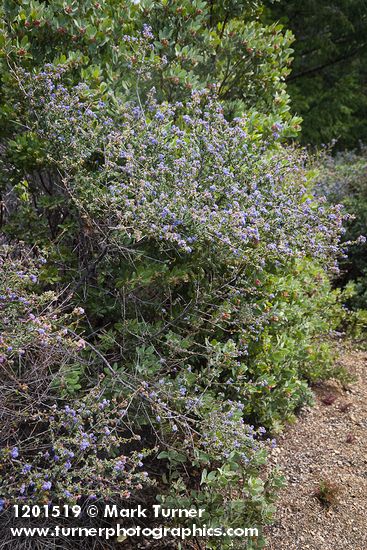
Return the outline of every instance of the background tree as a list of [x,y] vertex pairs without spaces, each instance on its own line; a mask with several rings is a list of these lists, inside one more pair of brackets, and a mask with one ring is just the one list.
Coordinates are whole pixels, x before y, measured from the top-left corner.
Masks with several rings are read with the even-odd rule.
[[280,21],[287,29],[291,29],[295,36],[292,72],[287,78],[287,89],[291,97],[294,111],[303,117],[301,140],[304,144],[319,145],[337,139],[339,149],[356,147],[359,140],[367,141],[367,96],[366,92],[367,80],[367,6],[365,0],[343,0],[329,1],[305,0],[301,2],[294,0],[282,0],[278,2],[267,2],[267,16],[272,21]]

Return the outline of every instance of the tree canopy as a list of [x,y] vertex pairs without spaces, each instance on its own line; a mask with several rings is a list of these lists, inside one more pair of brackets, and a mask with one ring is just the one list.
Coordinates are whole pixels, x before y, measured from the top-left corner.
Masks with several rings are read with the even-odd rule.
[[295,34],[294,57],[291,74],[287,76],[287,89],[291,97],[293,110],[303,117],[301,138],[304,144],[318,145],[338,139],[337,148],[353,148],[361,141],[367,141],[367,6],[365,0],[341,0],[329,1],[305,0],[301,2],[296,0],[281,0],[277,2],[267,2],[266,17],[272,21],[278,20]]

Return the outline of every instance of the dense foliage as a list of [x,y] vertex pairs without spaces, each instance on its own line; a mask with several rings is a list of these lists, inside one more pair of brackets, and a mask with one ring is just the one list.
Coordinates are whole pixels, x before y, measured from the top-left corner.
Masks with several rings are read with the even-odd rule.
[[[273,437],[303,404],[312,400],[309,382],[335,375],[327,337],[343,316],[339,292],[331,289],[331,279],[338,271],[343,212],[315,193],[305,151],[282,145],[283,138],[296,132],[297,120],[291,117],[283,78],[288,74],[290,36],[275,25],[262,25],[256,2],[182,2],[179,10],[174,2],[45,3],[24,1],[3,3],[1,95],[3,127],[0,156],[2,209],[0,362],[3,373],[1,504],[5,509],[13,502],[61,502],[159,500],[169,506],[205,506],[207,525],[263,527],[271,518],[279,474],[264,469],[268,449],[275,444]],[[232,548],[236,540],[206,540],[206,548]],[[247,547],[262,548],[262,536]]]
[[[190,90],[215,86],[228,114],[232,116],[240,114],[245,109],[252,123],[260,132],[279,133],[285,136],[295,135],[299,129],[299,119],[290,115],[289,100],[284,81],[290,70],[292,34],[275,23],[265,25],[259,21],[260,3],[255,0],[232,0],[228,2],[215,2],[200,0],[167,1],[143,0],[134,2],[107,0],[96,2],[85,0],[66,5],[64,1],[43,2],[24,0],[17,2],[2,1],[2,49],[6,57],[1,65],[2,87],[6,89],[9,64],[15,63],[29,69],[33,67],[41,68],[47,62],[57,63],[73,62],[75,82],[82,80],[102,90],[111,90],[129,99],[136,99],[137,83],[141,97],[155,85],[158,99],[173,101],[190,97]],[[142,63],[149,66],[149,70],[140,70]]]
[[[144,106],[104,98],[84,84],[67,89],[68,71],[50,67],[35,76],[21,71],[13,75],[22,85],[12,107],[22,119],[22,129],[4,144],[3,167],[7,177],[7,208],[4,231],[10,240],[22,238],[26,245],[41,248],[48,260],[39,273],[40,286],[55,284],[60,289],[69,284],[68,306],[84,309],[86,316],[84,339],[104,358],[100,366],[64,365],[56,376],[64,382],[54,385],[49,399],[63,399],[98,388],[101,374],[105,374],[102,384],[107,400],[115,399],[120,407],[131,402],[135,430],[143,439],[143,445],[170,462],[173,471],[167,479],[181,495],[219,511],[232,492],[242,490],[243,511],[251,521],[266,521],[272,487],[253,477],[265,457],[244,419],[259,427],[259,435],[279,428],[310,395],[306,381],[327,376],[330,360],[328,349],[317,337],[329,331],[337,310],[336,295],[331,293],[325,270],[333,269],[342,218],[339,210],[312,196],[303,159],[296,150],[282,149],[250,133],[246,116],[228,123],[218,102],[205,92],[194,92],[188,103],[158,104],[153,96]],[[51,431],[57,442],[58,421],[64,423],[69,409],[84,411],[79,402],[52,413]],[[67,436],[75,455],[75,445],[91,444],[81,418],[77,434]],[[112,466],[105,456],[100,468],[109,469],[120,459],[121,446],[130,443],[126,436],[112,455]],[[202,491],[193,490],[192,481],[205,471],[213,471]],[[16,444],[9,439],[8,459],[12,465],[12,447],[28,456],[19,431]],[[38,482],[49,491],[63,484],[57,462],[57,478]],[[141,388],[147,402],[143,408],[132,396]],[[50,453],[63,454],[64,443],[55,443]],[[251,508],[249,500],[254,482],[256,498]],[[11,348],[2,358],[6,365],[14,352]],[[38,492],[27,490],[27,496],[38,498]],[[134,479],[133,454],[129,475]],[[98,445],[98,435],[93,431],[93,445]],[[227,487],[227,496],[221,495],[219,487]],[[20,302],[17,293],[10,306]],[[3,346],[9,350],[6,333]],[[37,483],[32,472],[29,483]],[[108,420],[116,423],[111,412]]]

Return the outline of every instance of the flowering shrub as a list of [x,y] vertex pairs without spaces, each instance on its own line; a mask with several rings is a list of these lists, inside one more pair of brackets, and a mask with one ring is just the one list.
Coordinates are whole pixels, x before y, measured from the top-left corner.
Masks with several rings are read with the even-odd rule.
[[[242,418],[243,404],[230,401],[218,405],[214,399],[188,398],[185,387],[162,379],[150,383],[131,377],[125,386],[117,371],[104,375],[97,361],[90,357],[89,342],[77,336],[76,332],[85,312],[81,307],[71,308],[69,302],[52,292],[41,292],[39,282],[40,270],[47,262],[21,247],[5,246],[3,250],[1,280],[1,365],[6,391],[2,390],[0,472],[1,509],[6,509],[14,503],[40,504],[75,503],[82,505],[89,499],[129,502],[130,498],[155,483],[154,463],[157,459],[168,463],[167,488],[177,487],[176,496],[184,507],[188,503],[207,507],[213,523],[219,521],[218,506],[227,508],[236,491],[240,489],[246,499],[241,516],[228,520],[229,525],[240,525],[244,513],[260,522],[260,515],[269,516],[268,501],[272,500],[277,477],[270,477],[266,485],[256,477],[265,461],[268,444],[262,440],[266,430],[247,425]],[[67,366],[83,365],[83,391],[62,384]],[[192,479],[198,479],[205,489],[192,491]],[[147,419],[154,429],[150,435],[144,427]],[[166,504],[173,504],[173,492],[167,496]],[[222,497],[218,491],[221,487],[226,490]]]
[[[267,431],[261,427],[256,431],[253,426],[245,425],[243,421],[243,404],[230,402],[219,404],[213,400],[207,409],[205,418],[201,426],[202,434],[202,448],[198,447],[194,449],[194,455],[191,459],[194,468],[179,471],[178,466],[184,459],[184,454],[170,451],[161,453],[160,458],[167,459],[169,464],[167,477],[167,491],[157,498],[163,506],[174,508],[178,506],[189,508],[193,506],[205,508],[204,522],[208,527],[241,528],[246,520],[248,525],[257,526],[260,537],[248,542],[249,548],[263,548],[264,540],[262,529],[264,525],[270,522],[274,509],[273,504],[278,488],[282,486],[283,480],[276,471],[265,474],[263,467],[266,461],[267,447],[261,439]],[[220,538],[206,541],[206,548],[220,549],[235,547],[233,539]]]
[[[342,220],[341,208],[312,195],[304,152],[279,146],[277,134],[267,140],[254,131],[248,115],[228,122],[218,101],[207,92],[193,92],[187,103],[158,103],[153,92],[145,103],[125,103],[114,96],[105,96],[83,84],[71,87],[66,69],[47,66],[39,74],[14,73],[19,88],[12,107],[21,121],[17,132],[4,142],[3,166],[6,170],[4,231],[9,241],[21,238],[30,246],[42,247],[48,260],[37,276],[40,301],[46,288],[53,287],[59,308],[67,295],[67,317],[61,321],[62,310],[48,324],[41,311],[28,312],[29,328],[19,321],[25,304],[10,301],[18,340],[36,348],[39,337],[45,343],[35,368],[42,370],[48,349],[58,354],[58,336],[67,338],[61,354],[68,359],[55,372],[52,383],[37,401],[40,426],[45,425],[52,444],[48,446],[41,434],[37,435],[41,450],[32,451],[23,444],[19,425],[17,437],[9,436],[2,456],[12,480],[10,498],[20,491],[20,498],[60,497],[66,489],[72,498],[90,496],[94,485],[97,498],[109,498],[116,492],[138,490],[144,482],[138,453],[152,452],[144,467],[153,482],[158,460],[165,473],[156,490],[162,503],[192,502],[208,509],[212,523],[243,526],[244,519],[260,525],[270,520],[278,475],[266,478],[263,467],[272,436],[310,396],[306,383],[332,374],[330,353],[324,341],[340,312],[337,293],[330,290],[329,275],[335,273]],[[27,270],[9,264],[12,279],[15,269],[26,275],[15,280],[28,285]],[[25,464],[33,464],[24,483],[19,480]],[[238,500],[235,514],[225,515],[230,501]],[[99,408],[105,398],[110,405]]]
[[0,251],[0,309],[1,313],[0,326],[0,360],[5,384],[2,395],[2,417],[13,417],[16,407],[19,412],[25,406],[31,406],[32,398],[35,405],[56,381],[55,377],[61,372],[71,376],[74,368],[84,369],[82,360],[77,357],[79,351],[85,344],[82,338],[72,336],[65,325],[76,328],[82,309],[76,309],[69,313],[64,309],[57,306],[57,294],[49,290],[39,295],[39,270],[46,262],[45,258],[35,256],[20,246],[16,248],[4,245]]
[[[125,414],[124,403],[114,403],[101,397],[101,392],[94,390],[83,399],[72,402],[73,408],[68,405],[63,407],[54,405],[45,410],[39,410],[32,414],[23,415],[22,421],[28,424],[27,436],[16,445],[4,446],[1,451],[2,472],[1,481],[1,494],[10,503],[16,501],[29,503],[78,502],[82,497],[96,498],[117,496],[128,501],[132,491],[139,491],[146,484],[148,473],[142,470],[144,452],[130,452],[127,457],[121,451],[129,448],[128,444],[141,437],[133,435],[122,437],[122,433],[127,430],[123,419]],[[34,437],[28,437],[32,432],[37,434],[35,447]]]
[[[272,146],[249,131],[246,117],[227,123],[219,104],[206,93],[195,93],[186,105],[157,104],[153,98],[144,106],[101,102],[97,94],[84,85],[69,92],[62,83],[63,71],[50,69],[34,77],[23,75],[26,97],[28,130],[9,144],[10,162],[26,152],[28,140],[41,142],[50,181],[57,170],[57,184],[51,203],[58,204],[60,219],[69,215],[69,232],[52,227],[59,236],[60,249],[52,252],[58,263],[68,249],[72,279],[83,273],[76,286],[88,282],[83,304],[95,323],[110,322],[109,330],[100,335],[102,350],[119,362],[124,357],[124,367],[168,384],[170,390],[201,393],[209,382],[210,393],[243,400],[249,417],[255,416],[269,426],[290,414],[308,394],[303,379],[320,376],[328,354],[313,351],[314,335],[331,329],[329,313],[319,322],[315,311],[335,303],[323,272],[335,269],[342,216],[338,206],[334,207],[311,195],[304,158],[296,151]],[[13,210],[9,228],[22,210],[32,210],[31,193],[42,204],[44,192],[37,183],[33,168],[28,165],[31,194]],[[270,411],[256,405],[265,392]],[[40,237],[47,246],[49,228],[45,227]],[[309,360],[319,353],[321,365]],[[78,258],[71,254],[70,246],[78,250]],[[55,277],[45,269],[42,277]],[[298,341],[302,330],[304,346]],[[284,360],[290,369],[284,371]]]
[[[26,154],[30,142],[40,140],[50,163],[62,170],[65,195],[79,202],[78,208],[84,208],[83,217],[108,214],[105,225],[111,227],[110,234],[117,242],[120,234],[134,241],[152,239],[171,244],[176,250],[190,253],[209,242],[219,254],[222,249],[239,260],[246,260],[260,269],[277,261],[308,255],[327,261],[336,254],[341,220],[340,209],[321,207],[322,199],[314,200],[309,189],[302,163],[292,151],[270,150],[266,142],[260,143],[248,131],[246,117],[231,124],[225,120],[221,107],[204,93],[193,93],[192,101],[184,106],[180,103],[174,106],[158,105],[152,100],[146,107],[146,112],[137,106],[126,104],[116,106],[118,123],[111,116],[110,109],[85,85],[78,86],[71,94],[62,84],[56,85],[63,71],[56,72],[54,79],[52,69],[37,76],[30,85],[27,98],[31,109],[30,131],[19,135],[10,144],[10,155]],[[62,154],[67,149],[67,158]],[[299,173],[295,181],[294,172]]]
[[[40,267],[46,263],[46,259],[35,256],[20,247],[16,250],[8,246],[3,248],[1,257],[0,290],[1,319],[0,324],[0,361],[3,382],[1,408],[1,494],[3,498],[47,502],[51,499],[73,500],[89,494],[110,495],[121,482],[121,472],[127,499],[129,485],[133,490],[147,475],[134,470],[143,465],[137,451],[125,457],[120,451],[130,442],[140,438],[133,434],[126,436],[127,423],[125,419],[127,403],[107,400],[98,384],[83,396],[68,403],[60,398],[75,367],[79,365],[80,371],[91,366],[81,354],[87,343],[75,334],[79,318],[84,314],[82,308],[75,308],[69,313],[60,306],[58,296],[52,292],[36,293]],[[71,388],[73,393],[81,386],[75,385]]]

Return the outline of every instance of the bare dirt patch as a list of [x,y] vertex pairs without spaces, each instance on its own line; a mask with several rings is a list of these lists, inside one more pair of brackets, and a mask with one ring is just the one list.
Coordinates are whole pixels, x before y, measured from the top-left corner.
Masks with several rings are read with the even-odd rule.
[[342,354],[340,361],[356,378],[356,382],[345,387],[334,381],[318,385],[315,389],[316,402],[315,407],[304,410],[295,425],[288,428],[278,440],[278,446],[273,452],[271,461],[281,468],[287,480],[287,487],[281,492],[275,524],[267,530],[268,550],[367,550],[367,352],[349,350]]

